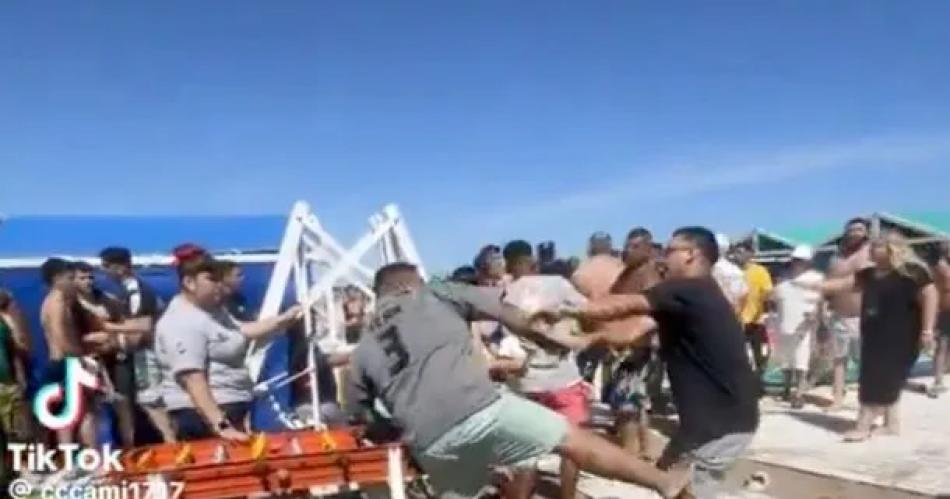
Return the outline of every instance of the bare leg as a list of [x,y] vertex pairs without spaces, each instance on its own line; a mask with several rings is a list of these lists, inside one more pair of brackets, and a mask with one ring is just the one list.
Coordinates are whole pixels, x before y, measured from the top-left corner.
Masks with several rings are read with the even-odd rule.
[[872,406],[861,404],[857,421],[855,428],[844,435],[845,442],[858,442],[866,440],[871,436],[872,426],[877,414],[876,409]]
[[579,472],[577,464],[570,459],[561,457],[560,466],[561,499],[575,499]]
[[649,464],[637,459],[631,459],[623,449],[611,443],[592,432],[575,428],[571,428],[558,451],[562,457],[574,460],[579,468],[607,478],[620,480],[650,488],[658,492],[665,498],[677,497],[690,480],[689,470],[681,468],[664,472]]
[[512,478],[505,490],[505,495],[506,499],[529,499],[532,497],[536,483],[537,476],[536,471],[532,469],[528,470],[522,469],[514,471]]
[[116,400],[113,404],[119,430],[122,447],[126,449],[131,448],[134,444],[135,432],[133,410],[131,404],[128,400]]
[[82,445],[88,448],[94,448],[98,446],[97,431],[98,426],[97,423],[98,419],[96,416],[94,408],[90,408],[83,417],[79,427],[79,440]]
[[149,418],[152,423],[155,427],[162,434],[163,440],[167,443],[175,442],[177,440],[175,432],[170,419],[166,411],[159,408],[142,406],[143,410]]
[[641,409],[639,413],[639,424],[637,429],[640,448],[640,457],[651,462],[655,462],[658,458],[661,451],[660,445],[656,440],[650,430],[649,421],[649,416],[646,409]]
[[883,433],[887,435],[891,435],[895,436],[900,434],[900,413],[899,400],[893,404],[884,408],[884,426]]
[[934,383],[928,391],[928,395],[932,398],[936,398],[946,390],[943,381],[943,376],[947,369],[948,361],[948,345],[950,345],[950,337],[938,332],[937,347],[933,361],[934,367]]
[[833,362],[833,382],[832,393],[833,399],[832,406],[827,409],[830,410],[837,410],[842,407],[845,395],[847,357],[842,358],[836,358]]
[[793,371],[792,375],[794,386],[794,393],[791,404],[793,408],[798,409],[804,407],[804,394],[806,393],[808,384],[806,371],[797,369]]
[[620,411],[617,415],[616,430],[622,447],[628,452],[633,455],[639,456],[642,451],[642,443],[640,439],[640,430],[639,425],[635,418],[635,415],[627,411]]

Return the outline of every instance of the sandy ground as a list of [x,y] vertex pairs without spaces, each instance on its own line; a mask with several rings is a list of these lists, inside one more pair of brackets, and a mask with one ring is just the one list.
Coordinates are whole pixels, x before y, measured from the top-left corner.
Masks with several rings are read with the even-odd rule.
[[[950,496],[950,393],[935,401],[916,390],[931,383],[931,377],[914,378],[902,398],[903,431],[900,436],[876,436],[863,443],[844,443],[840,435],[850,429],[857,414],[856,388],[851,387],[844,410],[830,414],[822,408],[831,394],[827,386],[813,390],[809,398],[813,403],[801,410],[793,410],[786,404],[770,398],[763,400],[760,429],[744,461],[738,465],[728,479],[731,489],[725,497],[751,499],[786,498],[861,499]],[[584,474],[579,485],[579,491],[589,498],[653,499],[659,496],[645,489]],[[760,493],[743,490],[740,485],[757,470],[768,474],[770,486]],[[557,458],[553,457],[538,465],[542,472],[551,477],[556,476]],[[546,490],[543,497],[557,497]]]

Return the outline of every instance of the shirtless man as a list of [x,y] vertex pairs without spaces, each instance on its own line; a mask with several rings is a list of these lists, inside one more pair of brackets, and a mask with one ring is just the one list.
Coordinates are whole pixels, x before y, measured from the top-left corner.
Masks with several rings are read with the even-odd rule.
[[935,271],[936,283],[940,298],[937,326],[936,350],[934,360],[934,384],[928,391],[928,396],[935,398],[947,390],[942,380],[948,364],[948,347],[950,347],[950,241],[943,241],[940,246],[940,252]]
[[[609,402],[616,415],[616,432],[624,448],[633,454],[643,457],[652,457],[657,453],[649,429],[647,381],[659,366],[659,361],[654,354],[654,348],[650,345],[639,345],[630,348],[618,356],[609,389]],[[617,294],[635,294],[642,293],[659,283],[661,279],[654,251],[652,235],[647,229],[637,227],[628,233],[625,249],[625,268],[612,285],[611,292]],[[605,324],[601,327],[607,330],[637,327],[629,320],[620,319]]]
[[[571,281],[578,290],[588,298],[596,298],[609,294],[611,287],[624,268],[622,261],[615,256],[610,235],[604,232],[596,232],[589,238],[588,253],[588,258],[579,264],[571,277]],[[578,362],[585,379],[592,381],[599,389],[602,384],[601,367],[607,367],[604,363],[607,359],[608,350],[602,348],[596,348],[578,353]]]
[[[65,383],[66,371],[65,359],[71,357],[82,357],[83,352],[73,308],[76,298],[73,264],[58,258],[50,258],[39,268],[44,282],[50,289],[41,306],[41,321],[49,353],[49,361],[46,366],[43,377],[43,383]],[[79,430],[79,438],[84,445],[91,447],[96,443],[96,428],[93,411],[88,411],[83,415]],[[75,442],[74,430],[68,428],[55,431],[59,444]]]
[[[847,291],[830,294],[826,297],[829,314],[827,325],[831,337],[833,356],[833,402],[829,410],[836,410],[841,408],[844,398],[848,360],[859,361],[861,296],[861,291]],[[837,253],[832,257],[827,274],[829,278],[838,278],[851,275],[871,265],[868,242],[871,222],[862,218],[855,218],[848,221]]]
[[134,394],[134,380],[130,369],[123,369],[128,363],[125,347],[129,341],[128,336],[108,330],[121,322],[121,305],[117,300],[103,292],[95,286],[94,268],[89,264],[84,262],[77,262],[74,266],[74,280],[76,288],[76,322],[86,350],[93,352],[103,364],[107,372],[103,378],[104,383],[109,383],[109,390],[117,395],[112,402],[116,415],[121,443],[124,449],[134,445],[134,415],[132,405]]

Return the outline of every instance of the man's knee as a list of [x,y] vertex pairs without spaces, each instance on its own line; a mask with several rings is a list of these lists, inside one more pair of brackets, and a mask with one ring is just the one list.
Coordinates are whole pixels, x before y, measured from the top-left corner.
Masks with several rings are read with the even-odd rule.
[[591,461],[595,457],[599,445],[607,445],[606,441],[599,442],[600,437],[593,432],[572,426],[568,429],[565,437],[561,443],[556,449],[557,453],[563,457],[570,459],[576,463],[586,463]]

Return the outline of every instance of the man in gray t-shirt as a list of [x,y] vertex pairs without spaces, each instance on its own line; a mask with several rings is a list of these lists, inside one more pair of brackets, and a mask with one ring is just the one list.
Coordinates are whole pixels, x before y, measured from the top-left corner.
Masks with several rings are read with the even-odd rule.
[[502,305],[497,297],[476,287],[453,283],[424,284],[414,266],[400,262],[381,268],[376,275],[377,308],[353,355],[348,397],[351,416],[362,415],[358,408],[371,409],[377,397],[404,433],[404,438],[417,460],[443,498],[476,497],[482,487],[489,483],[492,466],[508,466],[555,451],[572,460],[581,468],[610,478],[646,485],[668,497],[676,496],[688,480],[688,472],[666,473],[626,455],[623,450],[589,431],[570,426],[563,417],[537,404],[493,387],[477,357],[467,323],[479,319],[499,320],[515,334],[531,337],[540,342],[553,341],[576,349],[590,346],[584,338],[554,336],[534,329],[527,318],[510,305]]
[[[252,382],[244,363],[248,339],[240,332],[240,326],[223,307],[214,312],[205,311],[178,294],[172,301],[156,325],[156,343],[155,348],[162,373],[161,394],[165,404],[174,421],[187,417],[190,422],[195,414],[195,406],[193,400],[177,379],[177,375],[191,371],[204,371],[206,375],[212,398],[226,412],[246,413],[251,397]],[[181,435],[186,432],[179,421],[179,438],[198,437],[203,435]]]

